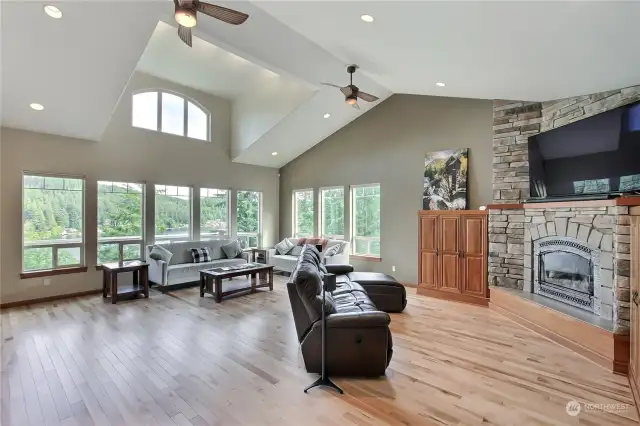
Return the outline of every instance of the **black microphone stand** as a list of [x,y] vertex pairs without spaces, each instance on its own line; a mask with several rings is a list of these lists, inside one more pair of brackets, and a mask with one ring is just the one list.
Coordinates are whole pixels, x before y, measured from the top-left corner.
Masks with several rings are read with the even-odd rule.
[[324,386],[336,390],[339,394],[343,394],[343,390],[334,383],[332,382],[327,373],[326,368],[326,325],[325,302],[325,294],[328,289],[328,282],[333,281],[335,287],[335,274],[325,274],[324,277],[322,286],[323,288],[321,326],[322,351],[321,364],[321,377],[309,386],[303,390],[305,394],[311,389],[318,386]]

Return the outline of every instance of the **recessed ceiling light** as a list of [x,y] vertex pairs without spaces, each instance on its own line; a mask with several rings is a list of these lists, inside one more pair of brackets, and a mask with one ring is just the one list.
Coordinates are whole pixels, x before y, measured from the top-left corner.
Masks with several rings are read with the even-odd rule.
[[441,82],[437,82],[436,85],[440,87],[445,87],[445,83]]
[[375,20],[373,16],[366,14],[362,15],[361,16],[361,20],[363,20],[365,22],[370,23],[374,21]]
[[44,109],[43,105],[36,103],[31,103],[30,106],[33,110],[40,111]]
[[323,114],[325,115],[323,116],[325,119],[330,118],[331,114],[329,113],[325,113],[327,114]]
[[278,152],[272,152],[271,156],[272,155],[273,156],[277,156],[278,154]]
[[46,14],[53,18],[58,19],[62,17],[62,13],[56,6],[50,5],[44,5],[44,10]]

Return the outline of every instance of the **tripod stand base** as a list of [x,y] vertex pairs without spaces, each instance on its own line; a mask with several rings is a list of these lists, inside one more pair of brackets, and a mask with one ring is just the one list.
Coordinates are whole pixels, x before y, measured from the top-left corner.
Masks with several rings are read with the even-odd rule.
[[312,384],[306,388],[304,389],[304,393],[308,393],[308,389],[309,390],[315,387],[322,386],[334,389],[336,391],[340,394],[343,394],[343,390],[335,384],[327,377],[321,377]]

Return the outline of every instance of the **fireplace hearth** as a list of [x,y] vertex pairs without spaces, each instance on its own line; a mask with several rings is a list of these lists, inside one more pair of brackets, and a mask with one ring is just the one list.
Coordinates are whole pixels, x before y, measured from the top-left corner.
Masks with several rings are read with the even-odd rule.
[[555,236],[542,238],[534,242],[534,262],[533,292],[579,308],[600,315],[600,250],[589,246],[574,238],[563,236]]

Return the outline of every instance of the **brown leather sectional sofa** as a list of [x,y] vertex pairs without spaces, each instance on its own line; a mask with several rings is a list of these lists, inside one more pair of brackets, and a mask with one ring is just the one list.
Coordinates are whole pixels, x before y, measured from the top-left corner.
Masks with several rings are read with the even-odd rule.
[[383,376],[393,354],[391,332],[389,328],[390,316],[378,307],[378,303],[390,312],[400,312],[406,305],[406,289],[391,276],[376,273],[354,272],[350,265],[323,265],[320,260],[320,255],[314,246],[306,245],[300,257],[287,285],[296,328],[307,372],[321,373],[321,340],[322,278],[325,272],[336,274],[337,287],[326,295],[325,311],[327,315],[327,370],[329,374],[340,376]]

